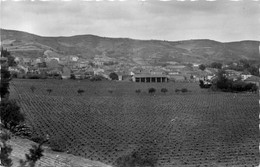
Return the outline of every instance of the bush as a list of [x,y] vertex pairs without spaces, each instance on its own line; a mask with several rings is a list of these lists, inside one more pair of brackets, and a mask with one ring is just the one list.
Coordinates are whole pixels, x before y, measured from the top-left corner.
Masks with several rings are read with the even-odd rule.
[[9,132],[5,132],[0,134],[2,136],[0,136],[2,144],[0,146],[1,150],[0,155],[1,165],[2,165],[6,167],[11,167],[12,165],[12,159],[10,157],[12,150],[11,146],[7,144],[7,142],[10,138],[10,134],[7,133]]
[[85,92],[84,90],[80,89],[77,90],[78,94],[80,94],[80,95]]
[[63,140],[59,139],[61,140],[54,140],[50,142],[50,143],[51,150],[58,152],[63,152],[66,150],[64,149],[65,145],[63,144]]
[[135,90],[135,92],[139,94],[140,92],[141,94],[141,90],[139,89]]
[[2,101],[0,105],[0,112],[1,122],[3,123],[4,127],[10,129],[11,131],[18,125],[22,122],[24,121],[24,115],[25,114],[21,113],[20,108],[15,101]]
[[181,91],[180,89],[175,89],[176,94],[177,93]]
[[188,92],[188,89],[184,88],[182,88],[181,91],[183,93]]
[[9,82],[11,78],[11,74],[10,73],[6,68],[2,67],[1,70],[1,77],[0,88],[1,98],[5,98],[9,93]]
[[133,152],[133,153],[121,157],[116,160],[116,167],[155,167],[155,166],[157,162],[157,158],[156,158],[152,156],[144,156],[137,152]]
[[105,79],[101,76],[96,75],[96,76],[91,77],[90,80],[91,81],[102,81],[102,79]]
[[156,89],[154,88],[149,88],[148,91],[151,95],[152,94],[156,92]]
[[162,87],[161,92],[165,93],[169,91],[165,88],[163,88]]
[[52,89],[46,89],[46,91],[50,94],[52,91]]
[[113,72],[114,73],[110,73],[109,76],[112,80],[118,80],[118,75],[117,74]]
[[240,80],[233,81],[227,78],[225,74],[226,74],[225,71],[221,71],[218,73],[218,77],[216,81],[214,82],[213,83],[213,89],[211,90],[220,90],[226,92],[238,92],[251,91],[253,92],[258,90],[256,89],[258,89],[256,85],[252,83],[246,83]]
[[30,88],[32,92],[34,92],[36,88],[36,87],[32,85]]
[[72,74],[70,75],[70,79],[71,79],[75,80],[76,78],[74,74]]

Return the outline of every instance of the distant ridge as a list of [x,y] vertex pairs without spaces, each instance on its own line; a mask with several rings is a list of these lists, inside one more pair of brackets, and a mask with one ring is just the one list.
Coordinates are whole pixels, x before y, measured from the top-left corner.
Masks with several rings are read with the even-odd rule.
[[214,61],[221,62],[230,62],[241,59],[246,59],[258,62],[260,62],[259,55],[259,48],[260,42],[258,41],[249,40],[229,42],[220,42],[208,39],[200,39],[177,41],[147,40],[141,40],[126,38],[115,38],[101,37],[94,35],[79,35],[71,36],[49,37],[40,36],[22,31],[1,29],[1,40],[2,46],[12,52],[12,54],[19,56],[34,57],[42,56],[46,50],[51,50],[61,55],[75,55],[87,59],[92,58],[96,55],[100,55],[104,54],[109,57],[118,59],[119,60],[123,60],[127,63],[131,63],[143,65],[161,65],[168,62],[189,63],[209,63]]

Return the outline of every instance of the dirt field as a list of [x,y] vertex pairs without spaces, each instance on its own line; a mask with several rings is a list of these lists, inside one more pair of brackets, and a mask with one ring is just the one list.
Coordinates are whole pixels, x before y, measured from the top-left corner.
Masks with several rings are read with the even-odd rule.
[[[152,157],[157,160],[156,166],[160,167],[185,166],[257,166],[260,160],[259,149],[259,140],[258,117],[259,113],[258,94],[246,93],[241,94],[223,93],[215,93],[200,89],[197,83],[149,83],[113,82],[107,81],[101,82],[49,80],[11,80],[11,99],[17,100],[26,116],[28,125],[35,130],[34,136],[44,136],[49,133],[51,143],[57,147],[76,155],[82,156],[89,159],[103,162],[113,166],[117,158],[137,151],[142,157]],[[183,93],[176,93],[175,89],[187,88],[191,92]],[[153,87],[157,90],[154,95],[148,93],[149,87]],[[161,88],[168,88],[167,94],[160,92]],[[85,91],[81,95],[77,93],[78,88]],[[33,93],[30,88],[33,84],[36,88]],[[52,89],[51,93],[47,93],[46,89]],[[137,89],[141,89],[141,93],[135,93]]]

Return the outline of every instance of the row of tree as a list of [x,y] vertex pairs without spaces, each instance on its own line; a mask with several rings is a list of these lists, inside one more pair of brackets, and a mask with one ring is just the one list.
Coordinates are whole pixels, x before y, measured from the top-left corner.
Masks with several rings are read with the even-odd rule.
[[247,83],[243,81],[240,79],[234,81],[228,78],[226,73],[225,70],[220,70],[217,75],[218,76],[209,83],[209,82],[204,83],[204,81],[200,80],[200,87],[203,88],[209,88],[214,91],[234,92],[243,92],[247,91],[252,92],[256,92],[258,89],[257,85],[253,83]]

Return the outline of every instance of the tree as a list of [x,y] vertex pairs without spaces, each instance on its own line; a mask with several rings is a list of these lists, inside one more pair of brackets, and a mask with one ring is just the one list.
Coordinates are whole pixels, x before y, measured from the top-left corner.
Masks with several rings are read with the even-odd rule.
[[10,135],[6,132],[1,133],[1,136],[0,136],[2,144],[1,145],[1,150],[0,155],[1,165],[5,166],[6,167],[11,167],[12,165],[12,159],[8,157],[11,155],[12,150],[11,146],[7,144],[7,142],[10,138]]
[[15,58],[10,54],[11,53],[6,50],[8,49],[5,49],[1,48],[1,55],[2,57],[6,57],[7,59],[8,66],[16,66],[17,65],[15,61],[14,62]]
[[34,92],[36,88],[36,87],[32,85],[30,88],[33,93],[34,93]]
[[151,95],[152,94],[156,92],[156,89],[154,88],[149,88],[148,91]]
[[141,90],[139,89],[138,88],[135,92],[139,94],[140,92],[141,94]]
[[8,71],[6,67],[2,66],[1,69],[1,79],[0,88],[1,98],[5,98],[9,93],[9,82],[11,79],[11,75],[9,71]]
[[52,89],[46,89],[46,91],[50,94],[52,91]]
[[0,110],[1,122],[3,123],[4,127],[10,129],[11,131],[18,125],[22,122],[23,122],[25,118],[23,113],[21,113],[20,108],[15,101],[10,101],[11,100],[7,101],[2,101],[0,105]]
[[182,87],[181,92],[184,93],[188,92],[188,89],[184,88],[183,89]]
[[72,74],[70,75],[70,79],[71,79],[75,80],[76,78],[74,74]]
[[200,64],[202,65],[199,65],[199,69],[203,71],[207,68],[206,67],[204,64]]
[[175,90],[176,94],[177,93],[181,91],[182,90],[176,89]]
[[217,75],[217,79],[213,82],[213,87],[211,88],[215,88],[220,89],[225,91],[229,89],[231,86],[232,85],[231,80],[228,79],[225,71],[224,70],[220,70]]
[[212,64],[211,62],[211,68],[215,68],[220,69],[222,68],[222,64],[217,62],[213,62]]
[[165,88],[163,88],[162,87],[161,92],[165,93],[169,91]]
[[109,74],[109,77],[113,80],[118,80],[118,75],[114,72],[113,72]]
[[78,94],[80,94],[80,95],[85,92],[84,90],[80,89],[77,90]]
[[46,139],[42,139],[41,137],[41,141],[39,145],[38,146],[36,145],[32,145],[32,148],[29,149],[29,154],[25,154],[26,159],[24,160],[20,160],[20,167],[25,167],[27,163],[29,167],[35,167],[36,163],[43,155],[43,151],[44,151],[42,147],[42,145],[48,141],[49,139],[48,135],[47,134]]

